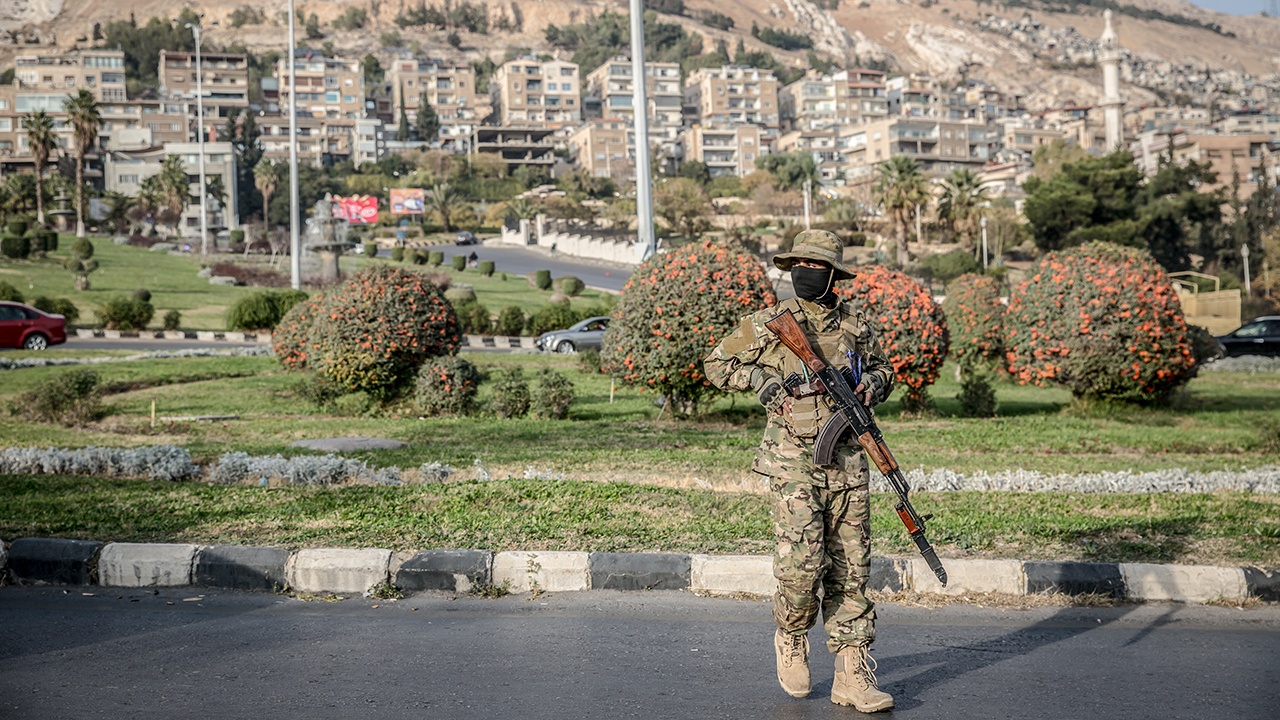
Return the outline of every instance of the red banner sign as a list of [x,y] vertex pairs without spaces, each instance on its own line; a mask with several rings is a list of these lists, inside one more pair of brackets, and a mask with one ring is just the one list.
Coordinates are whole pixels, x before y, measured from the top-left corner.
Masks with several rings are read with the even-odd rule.
[[333,197],[333,214],[335,218],[344,219],[353,225],[362,224],[372,224],[377,223],[379,214],[377,198],[373,196],[354,196],[350,197]]

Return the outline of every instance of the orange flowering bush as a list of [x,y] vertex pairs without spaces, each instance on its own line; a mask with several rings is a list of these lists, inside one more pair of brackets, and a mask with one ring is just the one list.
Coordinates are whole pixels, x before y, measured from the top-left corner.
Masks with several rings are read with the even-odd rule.
[[635,271],[622,292],[604,340],[601,356],[602,370],[618,377],[623,383],[639,385],[661,392],[679,413],[692,413],[703,395],[716,391],[704,377],[702,360],[749,313],[776,304],[777,299],[760,260],[735,243],[703,241],[652,256]]
[[420,365],[429,358],[455,354],[460,343],[459,326],[452,307],[437,284],[423,274],[385,264],[378,264],[353,276],[339,288],[327,294],[318,309],[306,340],[308,367],[346,392],[364,391],[380,401],[394,396],[412,378]]
[[294,305],[281,319],[274,329],[272,337],[274,355],[287,370],[302,370],[306,369],[309,352],[307,340],[314,319],[324,296],[317,294]]
[[473,410],[475,398],[481,378],[479,372],[472,363],[458,356],[447,356],[430,360],[423,364],[417,375],[415,386],[415,401],[420,410],[429,415],[467,415]]
[[1164,272],[1147,251],[1095,241],[1077,248],[1048,254],[1030,272],[1029,278],[1012,290],[1007,315],[1006,363],[1009,371],[1022,383],[1065,385],[1076,396],[1140,402],[1159,401],[1195,375],[1195,361],[1186,323],[1176,293]]
[[936,381],[947,354],[950,340],[947,322],[941,307],[936,303],[926,288],[902,272],[879,266],[858,267],[856,277],[835,287],[835,292],[864,313],[875,328],[884,353],[895,370],[896,383],[906,389],[902,407],[909,412],[917,412],[930,406],[927,387]]
[[994,277],[969,273],[961,276],[947,285],[947,296],[943,306],[951,339],[950,356],[964,368],[988,367],[1002,362],[1004,353],[1004,324],[1005,306],[1000,299],[1000,282]]

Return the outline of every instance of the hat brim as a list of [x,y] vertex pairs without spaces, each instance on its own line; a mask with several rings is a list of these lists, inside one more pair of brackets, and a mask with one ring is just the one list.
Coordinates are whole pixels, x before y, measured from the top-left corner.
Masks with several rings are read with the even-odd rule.
[[[783,253],[773,256],[773,262],[776,267],[785,272],[790,272],[795,260],[801,258],[814,260],[808,256],[790,253]],[[855,278],[856,274],[841,263],[821,260],[820,261],[832,266],[835,276],[835,280],[847,280]]]

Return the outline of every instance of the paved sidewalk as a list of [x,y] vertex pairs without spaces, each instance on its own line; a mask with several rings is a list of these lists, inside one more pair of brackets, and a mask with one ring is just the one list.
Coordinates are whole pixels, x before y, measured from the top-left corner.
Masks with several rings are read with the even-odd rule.
[[[100,542],[46,538],[21,538],[0,546],[0,576],[16,584],[44,583],[122,587],[175,587],[188,586],[364,595],[392,585],[405,592],[429,590],[468,592],[500,587],[508,592],[611,590],[683,590],[716,595],[771,595],[775,588],[770,556],[722,556],[668,553],[619,553],[547,551],[427,550],[414,554],[374,548],[288,549],[265,547]],[[1280,601],[1280,569],[1124,563],[1049,562],[944,558],[950,581],[943,588],[921,558],[873,558],[870,589],[954,595],[993,593],[1017,596],[1051,593],[1104,596],[1133,601],[1168,601],[1192,603],[1239,603],[1247,600]]]

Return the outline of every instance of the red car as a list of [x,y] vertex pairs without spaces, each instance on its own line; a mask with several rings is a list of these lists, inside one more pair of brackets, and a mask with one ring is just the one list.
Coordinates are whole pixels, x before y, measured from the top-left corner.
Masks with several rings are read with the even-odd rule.
[[0,348],[19,348],[31,350],[42,350],[52,345],[60,344],[66,341],[65,319],[63,315],[48,314],[22,303],[10,302],[0,302]]

